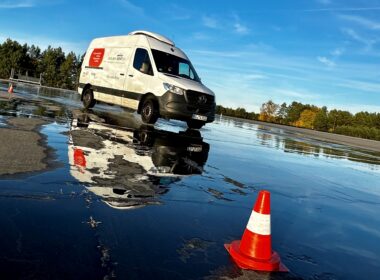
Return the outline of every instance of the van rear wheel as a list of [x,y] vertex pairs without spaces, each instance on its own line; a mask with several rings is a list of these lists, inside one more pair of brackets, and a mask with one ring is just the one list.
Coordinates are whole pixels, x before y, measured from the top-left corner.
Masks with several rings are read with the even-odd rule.
[[205,122],[196,120],[188,120],[187,123],[188,127],[192,129],[198,129],[202,128],[205,124]]
[[96,100],[94,99],[93,92],[90,88],[88,88],[83,92],[83,96],[82,98],[83,104],[85,109],[89,109],[94,107],[96,103]]
[[141,116],[142,120],[144,123],[153,124],[156,122],[159,116],[158,109],[158,107],[152,98],[148,98],[144,100],[144,101],[141,108]]

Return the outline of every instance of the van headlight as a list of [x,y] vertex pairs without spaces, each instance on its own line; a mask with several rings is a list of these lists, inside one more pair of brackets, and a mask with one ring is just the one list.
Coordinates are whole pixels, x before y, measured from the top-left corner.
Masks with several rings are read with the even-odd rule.
[[172,92],[179,95],[184,95],[185,91],[185,90],[181,88],[168,83],[163,83],[164,89],[168,91]]
[[169,166],[158,166],[157,168],[160,173],[170,173],[171,169]]
[[157,174],[160,173],[164,174],[165,173],[170,173],[171,171],[171,167],[167,166],[160,166],[156,167],[152,167],[149,171],[153,174]]

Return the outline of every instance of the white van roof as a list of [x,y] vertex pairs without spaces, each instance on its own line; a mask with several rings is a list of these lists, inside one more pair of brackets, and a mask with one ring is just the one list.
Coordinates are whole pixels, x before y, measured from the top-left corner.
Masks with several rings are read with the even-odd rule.
[[146,44],[152,49],[156,49],[164,52],[173,54],[182,58],[189,60],[189,59],[183,51],[175,46],[174,42],[167,38],[159,34],[147,31],[143,31],[134,31],[126,35],[97,38],[93,39],[90,44],[89,48],[106,48],[132,46],[138,45],[139,46],[146,46]]
[[143,35],[151,37],[156,39],[167,44],[172,45],[170,46],[175,46],[174,42],[169,39],[166,37],[159,34],[147,31],[142,30],[139,30],[131,32],[127,35]]

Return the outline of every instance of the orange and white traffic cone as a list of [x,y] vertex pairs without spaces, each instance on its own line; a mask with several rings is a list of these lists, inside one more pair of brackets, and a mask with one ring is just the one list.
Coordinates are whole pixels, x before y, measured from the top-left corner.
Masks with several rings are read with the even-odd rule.
[[230,244],[225,244],[225,247],[234,261],[240,268],[263,271],[278,271],[285,272],[289,271],[281,262],[280,256],[276,252],[272,251],[271,242],[270,204],[270,192],[266,191],[260,191],[249,220],[241,240],[234,241]]
[[9,84],[8,93],[12,94],[10,93],[13,93],[14,88],[13,90],[13,84],[11,83]]

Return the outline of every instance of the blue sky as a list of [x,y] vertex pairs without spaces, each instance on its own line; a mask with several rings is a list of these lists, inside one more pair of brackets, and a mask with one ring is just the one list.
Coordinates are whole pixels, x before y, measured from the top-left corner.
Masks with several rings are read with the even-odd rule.
[[142,29],[160,33],[170,38],[188,54],[203,82],[217,93],[217,103],[233,107],[241,106],[258,112],[262,103],[270,99],[278,103],[296,101],[350,110],[354,112],[363,110],[380,112],[380,1],[371,0],[363,1],[324,0],[292,1],[187,1],[130,0],[86,1],[58,0],[0,0],[0,42],[9,37],[18,41],[36,44],[44,48],[48,45],[61,46],[66,51],[84,52],[93,37],[126,34],[133,30]]

